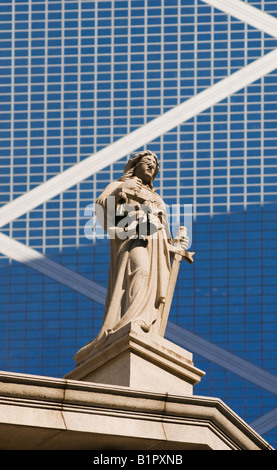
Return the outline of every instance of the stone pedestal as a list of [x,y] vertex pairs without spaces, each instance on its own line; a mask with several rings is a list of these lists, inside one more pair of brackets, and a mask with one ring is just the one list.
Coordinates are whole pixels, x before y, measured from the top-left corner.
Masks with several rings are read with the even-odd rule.
[[189,396],[193,394],[193,386],[199,382],[205,373],[194,366],[191,353],[163,338],[143,332],[137,324],[131,323],[109,336],[99,348],[92,349],[77,367],[67,374],[64,378],[89,382],[128,387],[133,390],[158,392]]
[[60,449],[65,448],[77,449],[150,450],[245,450],[271,449],[268,444],[221,401],[215,398],[198,397],[193,394],[193,388],[205,373],[194,366],[192,354],[161,337],[143,331],[138,324],[131,323],[107,337],[105,341],[95,347],[95,343],[88,344],[75,354],[76,367],[64,377],[64,384],[65,389],[61,397],[63,425],[66,426],[66,433],[57,433],[46,442],[39,442],[36,448]]

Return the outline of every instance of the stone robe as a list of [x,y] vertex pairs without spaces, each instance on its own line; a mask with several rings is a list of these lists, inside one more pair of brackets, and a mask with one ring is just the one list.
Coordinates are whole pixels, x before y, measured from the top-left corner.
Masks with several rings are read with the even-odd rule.
[[[133,239],[127,237],[124,241],[116,236],[110,239],[110,262],[108,286],[105,307],[103,325],[101,330],[95,341],[96,342],[104,336],[119,329],[130,322],[138,323],[144,331],[158,332],[162,307],[165,301],[170,271],[170,263],[169,244],[171,240],[166,214],[166,210],[163,200],[155,191],[143,185],[138,195],[146,202],[142,202],[153,209],[162,211],[164,224],[160,226],[155,235],[148,236],[144,239],[137,238]],[[124,181],[119,180],[108,185],[96,202],[104,209],[105,217],[105,229],[114,234],[112,226],[107,227],[107,197],[115,196],[124,189]],[[135,205],[134,200],[127,199],[125,203]]]

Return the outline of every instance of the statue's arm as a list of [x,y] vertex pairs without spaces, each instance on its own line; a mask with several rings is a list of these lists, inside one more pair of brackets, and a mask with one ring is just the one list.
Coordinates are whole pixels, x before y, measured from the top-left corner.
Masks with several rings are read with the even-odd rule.
[[126,196],[123,190],[140,190],[142,181],[135,177],[130,180],[122,181],[118,181],[110,183],[96,200],[96,216],[103,229],[109,234],[111,238],[116,238],[124,239],[128,236],[131,238],[136,235],[136,229],[137,221],[133,220],[134,219],[135,210],[132,204],[127,204],[124,209],[123,214],[128,209],[129,217],[131,222],[133,221],[133,223],[129,224],[128,235],[124,226],[120,222],[121,218],[119,212],[120,205],[126,203]]

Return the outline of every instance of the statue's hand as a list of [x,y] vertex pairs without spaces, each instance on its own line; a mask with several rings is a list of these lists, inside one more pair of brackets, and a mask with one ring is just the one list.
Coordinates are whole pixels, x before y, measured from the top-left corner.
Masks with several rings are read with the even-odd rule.
[[187,235],[187,229],[184,227],[180,227],[176,236],[173,241],[175,247],[186,251],[189,245],[189,239]]
[[187,250],[187,249],[189,245],[189,238],[186,236],[180,239],[180,243],[181,249],[186,250]]
[[124,184],[122,188],[123,191],[127,189],[135,191],[137,193],[141,190],[142,186],[142,180],[135,176],[124,182]]

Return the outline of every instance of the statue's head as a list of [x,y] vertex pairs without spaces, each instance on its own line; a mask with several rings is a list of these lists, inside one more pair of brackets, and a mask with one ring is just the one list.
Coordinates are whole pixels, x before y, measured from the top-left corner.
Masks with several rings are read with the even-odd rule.
[[136,176],[141,179],[144,183],[149,185],[152,189],[153,182],[159,170],[159,163],[158,158],[156,154],[149,150],[145,150],[140,152],[139,152],[132,157],[127,163],[124,168],[124,175],[121,179],[127,179]]

